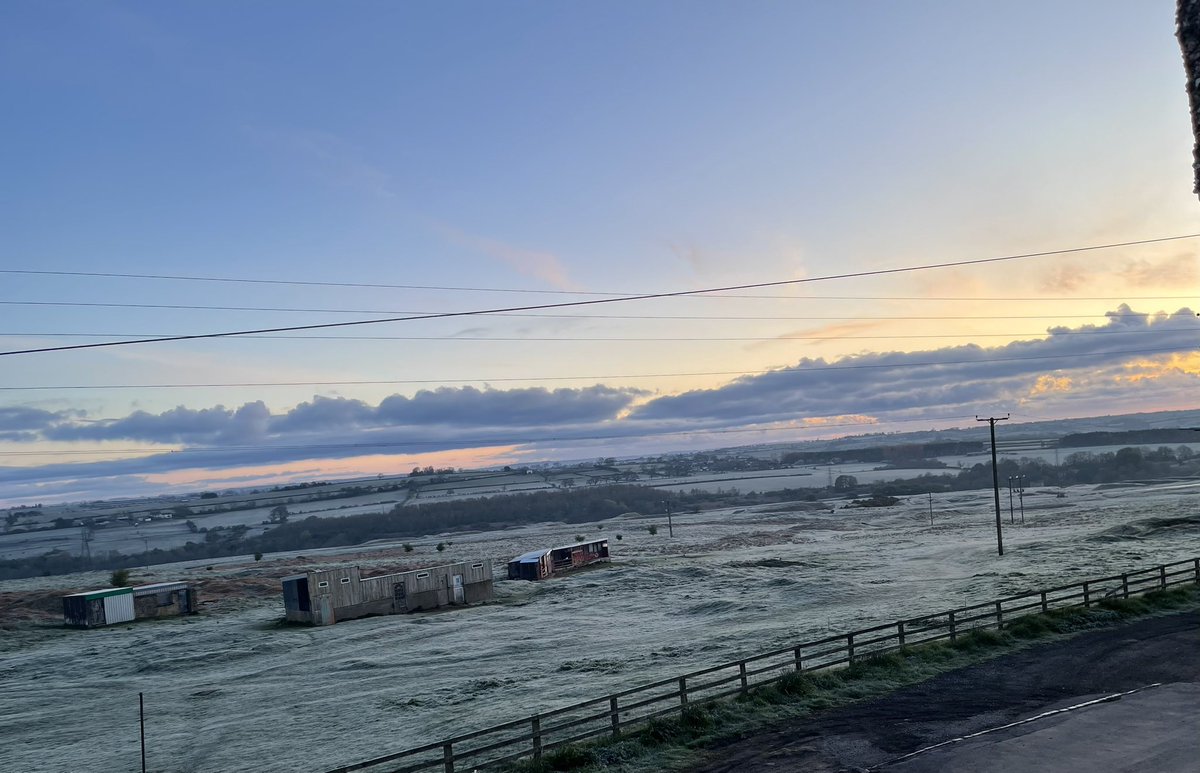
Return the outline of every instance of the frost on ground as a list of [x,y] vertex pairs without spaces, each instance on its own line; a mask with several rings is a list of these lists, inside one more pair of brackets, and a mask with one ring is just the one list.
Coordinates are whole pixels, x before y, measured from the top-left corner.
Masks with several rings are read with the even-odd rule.
[[[925,498],[913,497],[893,508],[813,511],[807,502],[791,512],[779,506],[675,516],[675,538],[645,530],[652,520],[629,516],[598,524],[549,524],[495,532],[450,535],[447,551],[404,554],[399,545],[270,557],[259,564],[244,558],[154,568],[134,575],[137,582],[190,577],[204,581],[201,616],[82,631],[62,629],[55,618],[57,594],[105,584],[102,573],[0,582],[0,771],[138,770],[137,693],[146,693],[148,769],[159,772],[320,771],[797,641],[1061,583],[1200,555],[1200,483],[1192,481],[1116,488],[1083,487],[1026,494],[1026,523],[1011,525],[1004,509],[1006,556],[996,557],[991,491],[935,495],[932,527]],[[502,562],[528,549],[568,542],[579,532],[610,537],[613,564],[541,583],[498,582],[495,603],[447,612],[357,620],[325,628],[282,627],[278,577],[306,566],[354,562],[382,573],[399,567],[483,557]]]

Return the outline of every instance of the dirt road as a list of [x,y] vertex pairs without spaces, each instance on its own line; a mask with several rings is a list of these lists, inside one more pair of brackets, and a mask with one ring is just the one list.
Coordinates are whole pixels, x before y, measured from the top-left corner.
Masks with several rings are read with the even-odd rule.
[[[883,698],[839,709],[809,720],[792,722],[715,750],[709,762],[695,769],[707,773],[770,771],[855,771],[878,766],[882,772],[981,768],[962,756],[973,750],[977,761],[994,758],[999,749],[986,746],[1009,741],[1008,755],[1017,747],[1025,750],[1006,760],[1007,770],[1062,770],[1064,756],[1084,765],[1080,770],[1135,770],[1147,754],[1174,756],[1192,765],[1200,752],[1200,721],[1193,712],[1176,713],[1166,709],[1183,694],[1193,694],[1200,681],[1200,611],[1144,620],[1035,647],[951,672]],[[1014,739],[1120,703],[1101,704],[958,744],[898,763],[897,758],[931,745],[1104,695],[1146,687],[1156,682],[1164,685],[1128,697],[1125,712],[1137,704],[1161,702],[1164,709],[1145,708],[1141,715],[1160,716],[1163,727],[1143,727],[1136,744],[1126,744],[1130,760],[1118,759],[1119,739],[1114,742],[1114,724],[1090,722],[1091,739],[1077,733],[1059,733],[1048,747],[1044,739],[1027,738],[1012,744]],[[1089,751],[1101,759],[1078,759]]]

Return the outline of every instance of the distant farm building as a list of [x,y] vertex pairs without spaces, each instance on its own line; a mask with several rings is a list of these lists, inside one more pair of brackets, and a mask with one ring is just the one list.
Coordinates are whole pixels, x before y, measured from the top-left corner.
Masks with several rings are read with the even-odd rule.
[[197,595],[195,587],[185,582],[172,582],[131,587],[103,589],[72,594],[63,597],[64,624],[71,627],[90,628],[142,619],[193,614],[197,611]]
[[360,577],[360,567],[345,567],[290,576],[282,579],[286,620],[319,625],[330,625],[340,621],[374,615],[394,614],[476,603],[492,598],[494,593],[492,565],[490,559],[477,562],[451,564],[374,577]]
[[527,553],[515,558],[508,563],[508,579],[541,580],[555,574],[561,573],[609,559],[609,547],[607,538],[554,548],[543,549]]

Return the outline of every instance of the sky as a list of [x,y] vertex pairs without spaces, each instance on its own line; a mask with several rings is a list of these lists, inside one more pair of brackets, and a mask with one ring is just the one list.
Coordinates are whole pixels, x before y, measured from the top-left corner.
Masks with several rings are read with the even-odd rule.
[[979,415],[1011,413],[1016,421],[1196,407],[1200,373],[1200,239],[1190,238],[985,264],[840,279],[822,277],[1200,234],[1183,70],[1170,2],[592,2],[463,2],[209,3],[16,2],[0,11],[0,351],[538,305],[801,279],[795,284],[701,295],[262,335],[0,356],[0,505],[83,499],[406,471],[415,465],[485,466],[965,425]]

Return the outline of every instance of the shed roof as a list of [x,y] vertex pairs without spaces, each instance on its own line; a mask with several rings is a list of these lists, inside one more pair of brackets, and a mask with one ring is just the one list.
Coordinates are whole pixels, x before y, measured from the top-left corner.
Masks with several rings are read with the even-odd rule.
[[553,549],[547,548],[526,553],[515,558],[510,562],[531,563],[535,563],[551,551]]
[[101,589],[70,594],[66,594],[63,598],[80,597],[91,599],[95,599],[121,595],[131,595],[134,590],[130,587],[114,588]]
[[186,582],[163,582],[132,587],[135,596],[168,591],[188,589],[191,585]]

